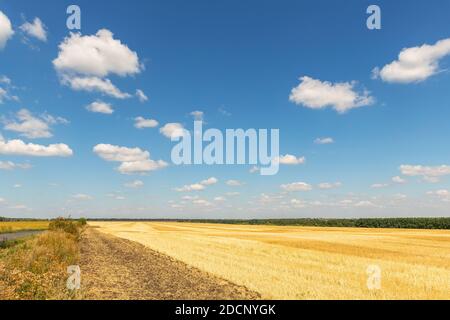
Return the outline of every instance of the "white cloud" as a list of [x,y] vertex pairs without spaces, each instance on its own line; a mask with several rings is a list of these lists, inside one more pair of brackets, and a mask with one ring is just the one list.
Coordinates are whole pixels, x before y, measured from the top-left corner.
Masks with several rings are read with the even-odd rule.
[[8,85],[12,84],[10,83],[12,82],[10,78],[4,75],[0,75],[0,83]]
[[297,208],[302,208],[306,207],[307,203],[305,201],[297,199],[291,199],[290,202],[291,205]]
[[146,119],[142,117],[136,117],[134,126],[139,129],[148,128],[153,128],[158,126],[159,125],[158,121],[157,121],[153,119]]
[[431,191],[427,192],[427,195],[432,196],[433,196],[437,197],[443,201],[450,202],[450,191],[445,189],[439,189],[441,190]]
[[406,176],[422,176],[425,181],[432,182],[438,182],[440,177],[450,175],[450,166],[446,165],[436,166],[409,165],[401,165],[400,168],[401,173]]
[[80,200],[84,201],[89,200],[93,200],[93,197],[89,195],[85,194],[73,194],[71,198],[75,200]]
[[53,62],[54,67],[60,75],[62,83],[69,86],[74,90],[82,90],[90,92],[100,92],[119,99],[131,98],[130,94],[121,92],[106,76],[113,74],[124,77],[140,73],[143,68],[139,61],[137,53],[132,51],[118,39],[114,39],[111,31],[104,29],[100,29],[96,35],[83,36],[79,33],[71,33],[59,46],[59,51],[58,56]]
[[219,197],[215,197],[214,200],[214,201],[218,202],[222,202],[226,201],[226,198],[221,196],[217,196]]
[[378,67],[373,70],[373,74],[374,78],[381,78],[384,82],[399,83],[404,83],[421,82],[440,72],[439,61],[446,56],[450,54],[450,38],[436,42],[434,45],[423,44],[425,45],[408,48],[404,48],[400,53],[397,60],[394,61],[380,69]]
[[218,179],[214,177],[210,177],[210,178],[204,180],[199,183],[206,186],[217,184],[218,183]]
[[3,120],[4,124],[5,124],[4,129],[10,131],[18,132],[22,136],[26,137],[30,139],[45,138],[49,138],[53,136],[51,132],[50,125],[57,124],[66,124],[69,122],[65,119],[60,117],[54,117],[50,115],[46,114],[40,116],[39,118],[32,115],[30,111],[26,109],[21,109],[16,115],[17,120]]
[[372,184],[371,187],[372,188],[378,189],[385,188],[389,186],[389,184],[381,183],[374,183],[376,184]]
[[97,77],[74,77],[62,76],[62,83],[71,87],[73,90],[78,91],[97,92],[119,99],[125,99],[131,97],[131,95],[123,92],[119,89],[108,79],[104,79]]
[[107,161],[122,162],[128,162],[141,161],[146,160],[150,158],[150,153],[139,148],[131,148],[111,145],[109,144],[100,144],[95,146],[93,150],[98,156]]
[[150,153],[139,148],[131,148],[111,145],[109,144],[100,144],[93,147],[93,152],[106,161],[115,162],[121,162],[120,166],[117,168],[120,173],[125,174],[140,174],[161,169],[167,166],[168,164],[161,160],[157,161],[150,159]]
[[406,183],[406,180],[399,176],[396,176],[392,177],[392,182],[400,184],[402,184]]
[[138,89],[136,91],[136,96],[138,97],[139,101],[143,103],[149,100],[148,99],[148,98],[142,90]]
[[0,161],[0,170],[5,170],[24,169],[30,169],[32,166],[30,164],[26,163],[23,164],[15,163],[11,161]]
[[94,113],[111,114],[115,111],[113,109],[111,105],[111,104],[100,101],[97,101],[93,102],[87,106],[86,107],[87,110]]
[[374,99],[366,89],[360,93],[354,90],[356,83],[352,82],[334,83],[318,80],[305,76],[300,78],[301,83],[292,90],[289,98],[291,102],[313,109],[322,109],[327,107],[331,107],[340,113],[345,113],[351,109],[371,105],[374,103]]
[[304,182],[294,182],[296,183],[284,184],[280,186],[283,190],[290,192],[299,191],[308,191],[312,190],[312,186],[311,185]]
[[157,160],[157,161],[149,159],[145,160],[128,162],[122,162],[120,166],[118,167],[118,171],[123,174],[140,174],[158,170],[162,169],[168,166],[168,165],[165,161],[161,160]]
[[313,143],[322,145],[327,144],[332,144],[334,143],[334,139],[330,137],[326,137],[324,138],[318,138],[313,141],[315,142]]
[[183,126],[179,123],[168,123],[161,128],[160,129],[160,133],[164,135],[165,137],[170,138],[174,137],[174,138],[183,136]]
[[7,141],[0,139],[0,154],[7,155],[21,155],[25,156],[48,157],[68,157],[73,155],[73,151],[65,144],[52,144],[48,146],[38,145],[39,144],[26,143],[21,140],[13,140]]
[[18,96],[11,94],[10,91],[12,89],[16,89],[16,87],[12,86],[12,82],[10,78],[4,75],[0,75],[0,82],[3,86],[4,87],[0,87],[0,104],[1,104],[8,100],[9,101],[14,101],[18,102],[20,100]]
[[204,185],[197,183],[196,184],[186,185],[182,187],[173,189],[178,192],[187,192],[198,191],[202,191],[206,188]]
[[353,205],[356,207],[376,207],[376,206],[373,202],[369,201],[360,201],[356,203]]
[[111,74],[115,74],[121,76],[133,75],[141,72],[141,67],[137,53],[132,51],[119,40],[113,38],[113,33],[106,29],[101,29],[94,35],[90,35],[83,36],[79,33],[70,33],[59,46],[59,50],[58,57],[53,62],[56,69],[60,72],[68,74],[78,74],[98,77],[102,78]]
[[288,154],[286,154],[286,155],[275,158],[274,161],[284,165],[297,165],[304,164],[306,161],[305,157],[298,157]]
[[186,185],[182,187],[178,188],[173,189],[178,192],[186,192],[201,191],[205,190],[207,186],[213,185],[217,183],[218,181],[219,180],[214,177],[213,177],[206,179],[198,183],[195,183],[190,185]]
[[408,198],[408,196],[404,194],[400,194],[400,193],[398,194],[394,194],[393,197],[395,200],[404,200]]
[[140,188],[144,186],[144,182],[140,180],[134,180],[136,181],[132,181],[125,184],[125,187],[130,188]]
[[244,185],[244,183],[240,181],[236,180],[228,180],[226,183],[228,186],[237,187]]
[[198,200],[194,200],[191,202],[195,205],[203,206],[206,207],[210,207],[214,205],[210,202],[206,200],[202,199],[196,199]]
[[1,11],[0,12],[0,50],[4,48],[5,47],[8,40],[12,37],[14,33],[11,22],[7,16]]
[[320,183],[318,186],[320,189],[325,190],[333,189],[338,188],[342,186],[342,184],[341,182],[337,182],[333,183],[323,182],[325,183]]
[[46,42],[47,40],[47,33],[45,25],[42,22],[37,16],[33,21],[32,23],[28,22],[25,22],[20,28],[24,33],[41,41]]
[[258,166],[255,166],[251,167],[249,171],[251,174],[256,173],[260,171],[260,168]]
[[194,111],[189,114],[194,118],[195,121],[203,121],[204,116],[204,112],[200,111],[196,110],[198,111]]

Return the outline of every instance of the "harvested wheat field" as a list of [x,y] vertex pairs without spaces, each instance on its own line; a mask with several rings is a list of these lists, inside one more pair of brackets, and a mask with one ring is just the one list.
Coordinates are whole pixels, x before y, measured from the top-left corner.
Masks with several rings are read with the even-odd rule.
[[[91,222],[101,232],[140,243],[149,248],[235,284],[244,286],[251,291],[259,293],[263,299],[450,299],[450,230],[367,229],[349,228],[291,227],[206,224],[163,222]],[[367,267],[375,264],[381,268],[381,289],[369,290],[367,286]]]
[[24,231],[40,230],[44,230],[48,228],[49,222],[47,221],[0,221],[0,234],[2,233],[6,233]]

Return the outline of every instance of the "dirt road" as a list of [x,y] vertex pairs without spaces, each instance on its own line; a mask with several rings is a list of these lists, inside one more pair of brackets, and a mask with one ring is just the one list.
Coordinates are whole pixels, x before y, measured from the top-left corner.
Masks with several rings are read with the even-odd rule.
[[184,299],[255,299],[259,298],[258,294],[199,270],[188,266],[183,263],[149,249],[140,244],[101,233],[92,228],[88,228],[84,234],[81,244],[82,295],[84,299],[146,299],[150,300],[163,299],[175,300]]

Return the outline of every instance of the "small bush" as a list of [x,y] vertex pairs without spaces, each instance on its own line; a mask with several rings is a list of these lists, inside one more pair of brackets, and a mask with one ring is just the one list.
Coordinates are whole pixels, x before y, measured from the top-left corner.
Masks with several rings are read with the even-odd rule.
[[62,218],[58,218],[56,219],[51,221],[49,225],[49,230],[54,231],[62,231],[70,234],[78,238],[80,234],[80,226],[77,222],[70,220],[69,220]]

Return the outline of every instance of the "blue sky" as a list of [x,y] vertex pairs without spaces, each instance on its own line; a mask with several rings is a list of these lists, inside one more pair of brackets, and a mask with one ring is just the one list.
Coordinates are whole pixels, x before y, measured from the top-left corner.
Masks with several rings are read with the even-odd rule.
[[[81,31],[72,36],[66,25],[68,1],[0,1],[0,92],[0,173],[0,215],[22,217],[49,217],[61,215],[96,217],[202,218],[419,216],[448,216],[450,200],[450,151],[447,146],[449,134],[450,63],[448,1],[376,1],[382,12],[382,30],[369,30],[366,25],[368,1],[143,1],[76,1],[81,9]],[[264,176],[250,172],[251,166],[173,166],[169,157],[174,144],[162,133],[167,123],[176,123],[191,131],[193,124],[192,111],[203,111],[204,128],[280,128],[280,154],[293,156],[299,161],[295,164],[287,159],[276,176]],[[116,159],[130,148],[139,148],[146,164],[151,164],[153,169],[133,173],[117,171],[122,162],[105,160],[106,155],[93,149],[106,144]],[[50,152],[49,145],[64,144],[71,152],[59,148],[56,156],[30,156],[30,143],[44,147],[44,154]],[[119,53],[122,58],[92,62],[89,52],[100,44],[99,54]],[[213,177],[202,191],[180,192],[175,189],[197,184]],[[135,127],[136,117],[156,120],[158,125],[139,129]],[[104,85],[109,81],[115,88],[92,90],[92,78]],[[95,102],[104,109],[113,114],[88,111],[86,107]],[[20,140],[28,151],[12,151]],[[149,100],[136,97],[136,90],[142,90]],[[399,52],[408,47],[406,58],[399,58]],[[325,138],[333,142],[322,144],[316,142]],[[66,41],[66,51],[58,47]],[[378,74],[371,72],[377,66]]]

